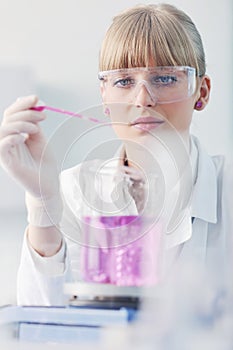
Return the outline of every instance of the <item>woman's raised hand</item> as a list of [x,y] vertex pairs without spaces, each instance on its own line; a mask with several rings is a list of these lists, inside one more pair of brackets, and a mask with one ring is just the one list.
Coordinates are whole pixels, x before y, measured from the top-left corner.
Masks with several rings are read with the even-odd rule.
[[2,122],[0,126],[0,163],[5,170],[16,180],[20,183],[31,196],[36,197],[44,197],[48,198],[53,197],[58,188],[58,179],[55,159],[50,151],[45,138],[42,132],[39,124],[46,118],[46,114],[30,109],[37,104],[38,100],[37,96],[32,95],[17,99],[16,101],[5,110]]

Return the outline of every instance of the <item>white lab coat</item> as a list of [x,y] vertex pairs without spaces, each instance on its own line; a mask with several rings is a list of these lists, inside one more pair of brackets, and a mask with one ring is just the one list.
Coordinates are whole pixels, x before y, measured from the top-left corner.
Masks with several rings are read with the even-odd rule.
[[[185,266],[190,266],[192,262],[201,269],[207,269],[210,273],[214,272],[220,279],[224,279],[233,261],[231,254],[233,242],[233,169],[231,164],[227,165],[225,158],[221,156],[209,156],[201,146],[197,138],[192,135],[192,143],[196,156],[194,161],[197,172],[196,181],[194,185],[191,207],[191,217],[194,218],[191,227],[190,233],[182,232],[170,249],[173,254],[173,263],[170,271],[171,275]],[[18,272],[17,295],[18,305],[61,305],[66,302],[66,298],[63,294],[64,283],[79,279],[80,277],[79,245],[65,238],[62,249],[54,256],[49,258],[40,257],[29,245],[25,234],[21,260]],[[72,201],[74,189],[74,178],[77,167],[64,171],[61,177],[61,184],[65,200],[67,204],[63,228],[75,229],[76,221],[74,213],[77,209]]]

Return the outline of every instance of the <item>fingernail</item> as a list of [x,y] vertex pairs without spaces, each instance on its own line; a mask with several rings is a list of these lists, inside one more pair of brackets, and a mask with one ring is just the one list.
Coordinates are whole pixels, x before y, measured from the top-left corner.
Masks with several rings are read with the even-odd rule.
[[30,136],[26,133],[21,132],[20,134],[23,138],[25,142],[28,138]]

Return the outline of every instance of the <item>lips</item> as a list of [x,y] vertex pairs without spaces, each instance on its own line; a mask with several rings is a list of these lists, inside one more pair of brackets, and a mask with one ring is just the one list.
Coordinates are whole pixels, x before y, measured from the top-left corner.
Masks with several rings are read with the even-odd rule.
[[146,117],[139,117],[133,121],[130,125],[140,129],[146,130],[150,130],[155,128],[159,126],[164,123],[164,120],[161,119],[157,117],[153,117],[150,116]]

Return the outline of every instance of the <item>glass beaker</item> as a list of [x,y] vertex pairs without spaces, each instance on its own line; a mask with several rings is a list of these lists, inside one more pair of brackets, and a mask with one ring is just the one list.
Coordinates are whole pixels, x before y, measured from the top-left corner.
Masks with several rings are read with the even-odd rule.
[[134,179],[128,174],[126,174],[115,167],[111,164],[97,163],[92,164],[86,164],[82,170],[85,175],[85,187],[82,181],[83,208],[82,211],[82,228],[84,240],[82,248],[81,261],[82,279],[89,282],[107,283],[124,286],[138,286],[153,285],[158,282],[160,274],[161,255],[162,247],[162,224],[159,218],[159,205],[155,203],[154,195],[157,184],[155,175]]

